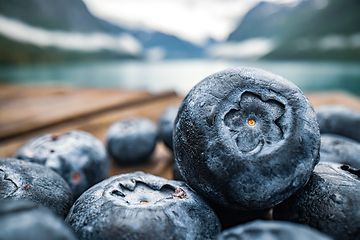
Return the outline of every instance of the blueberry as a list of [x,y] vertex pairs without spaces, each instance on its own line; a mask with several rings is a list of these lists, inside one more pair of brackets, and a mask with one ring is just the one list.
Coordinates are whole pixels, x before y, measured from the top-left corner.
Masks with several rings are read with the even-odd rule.
[[208,201],[208,202],[218,217],[222,226],[222,230],[226,229],[255,220],[259,219],[266,220],[271,220],[272,218],[272,209],[255,210],[249,211],[244,211],[225,207],[214,202],[212,202]]
[[321,134],[320,161],[323,162],[332,162],[346,164],[358,169],[360,169],[360,143],[356,141],[340,135],[330,134]]
[[63,134],[47,134],[34,138],[28,142],[15,153],[14,157],[26,161],[33,162],[44,165],[55,171],[64,178],[69,185],[73,193],[75,199],[80,196],[83,192],[91,186],[101,181],[109,176],[110,164],[106,149],[101,141],[89,133],[78,130],[74,130]]
[[164,141],[165,144],[172,152],[173,148],[173,138],[174,122],[176,118],[179,107],[179,105],[172,105],[165,109],[159,120],[159,134],[160,138]]
[[48,209],[33,202],[17,200],[0,200],[0,239],[5,240],[20,240],[24,239],[29,240],[43,240],[47,239],[56,240],[75,240],[77,239],[71,228],[65,224],[63,220]]
[[72,194],[70,188],[63,178],[50,169],[38,164],[22,161],[12,158],[2,158],[0,161],[0,199],[29,200],[50,208],[52,211],[65,218],[72,204]]
[[235,68],[216,73],[206,78],[195,86],[184,99],[181,105],[175,123],[174,136],[174,155],[180,171],[186,182],[196,191],[203,196],[227,207],[242,210],[257,210],[269,208],[279,203],[291,195],[306,183],[319,159],[320,135],[315,112],[310,102],[300,90],[294,84],[279,76],[260,69],[250,68]]
[[184,178],[182,177],[178,167],[176,163],[174,163],[172,168],[173,172],[173,179],[179,181],[184,181]]
[[295,194],[274,208],[273,213],[274,219],[291,221],[311,226],[327,234],[335,239],[344,239],[351,240],[360,239],[360,170],[353,169],[347,165],[332,163],[320,162],[316,167],[308,183]]
[[352,139],[360,142],[360,112],[355,109],[342,105],[328,104],[330,105],[323,105],[315,109],[316,111],[317,117],[319,124],[321,134],[325,133],[329,133],[341,135]]
[[190,188],[183,182],[169,180],[149,174],[141,172],[133,172],[112,177],[101,182],[89,189],[79,197],[72,207],[65,221],[73,228],[79,239],[155,239],[159,240],[164,239],[209,239],[220,232],[220,224],[218,219],[215,214],[207,204]]
[[109,153],[113,158],[117,164],[122,165],[134,165],[148,162],[155,148],[157,139],[157,127],[155,123],[149,119],[145,118],[131,118],[121,120],[114,123],[110,126],[107,132],[106,140]]
[[306,226],[289,222],[277,221],[267,221],[257,220],[252,222],[234,227],[230,229],[226,230],[217,236],[217,240],[233,240],[237,239],[266,240],[310,240],[330,240],[332,239],[317,230]]

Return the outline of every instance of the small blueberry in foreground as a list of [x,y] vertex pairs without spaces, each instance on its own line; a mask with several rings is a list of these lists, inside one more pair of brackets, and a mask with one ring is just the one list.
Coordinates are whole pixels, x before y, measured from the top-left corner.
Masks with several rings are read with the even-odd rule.
[[346,137],[340,135],[330,134],[321,134],[320,161],[323,162],[330,162],[346,164],[358,169],[360,169],[360,143],[356,141]]
[[179,105],[172,105],[165,109],[159,120],[159,136],[164,142],[167,147],[171,150],[173,150],[173,136],[174,124],[177,114],[179,107]]
[[75,200],[83,192],[91,186],[108,177],[110,169],[110,163],[105,146],[101,141],[89,133],[78,130],[74,130],[63,134],[47,134],[34,138],[28,142],[15,153],[14,157],[26,161],[38,163],[50,168],[62,176],[69,185],[72,190]]
[[65,221],[73,228],[79,239],[89,240],[96,239],[154,239],[158,240],[165,239],[211,239],[220,232],[220,224],[218,219],[215,214],[202,198],[201,198],[190,188],[183,182],[169,180],[149,174],[141,172],[134,172],[111,177],[101,182],[89,189],[79,197],[72,207]]
[[327,105],[323,105],[316,108],[316,112],[321,134],[326,133],[330,133],[344,136],[360,142],[360,113],[358,110],[342,105],[331,104]]
[[360,239],[360,170],[353,169],[347,165],[343,165],[334,163],[320,162],[316,167],[308,183],[295,194],[278,205],[274,208],[273,213],[274,219],[290,221],[308,225],[317,229],[327,234],[337,240],[351,240]]
[[157,139],[157,127],[155,123],[149,119],[145,118],[131,118],[121,120],[114,123],[110,126],[107,132],[106,140],[109,153],[113,158],[116,163],[120,165],[134,165],[148,162],[155,148]]
[[72,204],[72,194],[68,185],[62,177],[50,169],[38,164],[23,161],[13,158],[2,158],[0,161],[0,199],[29,200],[49,208],[60,216],[65,218]]
[[216,73],[206,78],[195,86],[187,95],[182,102],[175,122],[174,137],[174,155],[182,177],[197,192],[206,198],[226,207],[242,210],[260,210],[272,207],[290,196],[306,183],[319,159],[320,134],[315,112],[311,104],[304,94],[294,84],[279,76],[261,69],[249,68],[233,68]]
[[63,219],[56,215],[48,209],[33,202],[28,201],[14,200],[5,199],[7,200],[0,200],[0,239],[5,240],[18,240],[22,239],[31,240],[44,240],[48,239],[55,240],[76,240],[75,235],[70,227],[64,223]]
[[225,231],[218,235],[217,240],[233,240],[237,239],[252,240],[314,240],[330,240],[332,239],[320,232],[315,229],[302,225],[289,222],[279,221],[267,221],[257,220],[252,222],[234,227]]

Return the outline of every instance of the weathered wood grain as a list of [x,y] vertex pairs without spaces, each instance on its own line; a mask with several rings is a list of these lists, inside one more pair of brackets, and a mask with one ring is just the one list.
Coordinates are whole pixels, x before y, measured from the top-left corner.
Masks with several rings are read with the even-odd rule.
[[67,120],[94,113],[106,109],[140,100],[151,96],[149,93],[143,92],[97,89],[87,89],[51,88],[23,86],[12,86],[2,85],[0,93],[0,139],[18,135],[22,133],[54,124]]

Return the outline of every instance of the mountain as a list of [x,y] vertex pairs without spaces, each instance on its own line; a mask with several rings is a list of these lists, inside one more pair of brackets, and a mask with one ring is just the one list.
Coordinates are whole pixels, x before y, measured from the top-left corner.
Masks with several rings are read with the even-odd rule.
[[142,57],[143,51],[140,42],[138,41],[128,33],[119,27],[97,18],[90,13],[82,0],[63,0],[59,1],[49,0],[13,0],[9,1],[5,0],[0,0],[0,63],[18,63],[39,62],[92,59],[107,58],[137,58]]
[[245,15],[240,24],[228,37],[228,41],[242,41],[247,39],[256,38],[269,38],[276,37],[285,23],[289,15],[293,10],[293,8],[287,5],[283,4],[279,4],[268,2],[261,2],[253,8]]
[[155,31],[146,31],[130,29],[109,23],[92,15],[82,0],[63,0],[59,1],[51,0],[0,0],[0,63],[20,63],[77,60],[88,60],[106,58],[148,58],[152,59],[173,58],[186,58],[203,57],[204,49],[174,36]]
[[193,44],[189,42],[182,40],[177,37],[160,32],[156,31],[148,31],[138,30],[140,31],[129,30],[130,33],[142,43],[143,47],[147,50],[150,55],[147,57],[152,58],[151,53],[156,52],[154,53],[160,52],[161,56],[158,57],[160,58],[172,59],[177,58],[199,58],[204,57],[204,48]]
[[5,16],[10,18],[17,19],[32,26],[38,27],[50,30],[59,30],[85,33],[96,32],[103,32],[117,34],[123,31],[122,29],[105,21],[98,19],[91,14],[82,0],[63,0],[59,1],[43,0],[10,0],[12,1],[4,0],[0,0],[0,13]]
[[285,59],[351,60],[360,61],[360,2],[357,0],[303,0],[293,7],[285,4],[262,2],[249,11],[235,30],[229,35],[228,42],[236,42],[240,43],[249,39],[260,38],[270,39],[276,43],[274,48],[266,54],[263,58],[274,59]]

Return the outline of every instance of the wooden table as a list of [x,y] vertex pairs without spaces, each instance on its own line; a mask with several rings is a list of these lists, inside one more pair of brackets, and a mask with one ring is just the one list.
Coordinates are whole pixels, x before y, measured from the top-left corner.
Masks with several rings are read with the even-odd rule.
[[[129,91],[106,89],[93,89],[15,85],[0,85],[0,157],[10,157],[27,141],[36,136],[47,133],[62,133],[70,130],[77,129],[89,132],[104,142],[107,129],[114,122],[121,119],[132,117],[146,117],[157,122],[164,109],[173,104],[179,104],[183,98],[174,92],[166,92],[159,94],[152,94],[142,91]],[[172,172],[173,156],[163,143],[159,142],[153,155],[150,164],[132,167],[119,167],[112,162],[111,175],[139,170],[167,178],[172,180]],[[344,104],[360,110],[360,98],[341,92],[333,92],[331,93],[317,93],[307,94],[314,107],[324,104]]]

